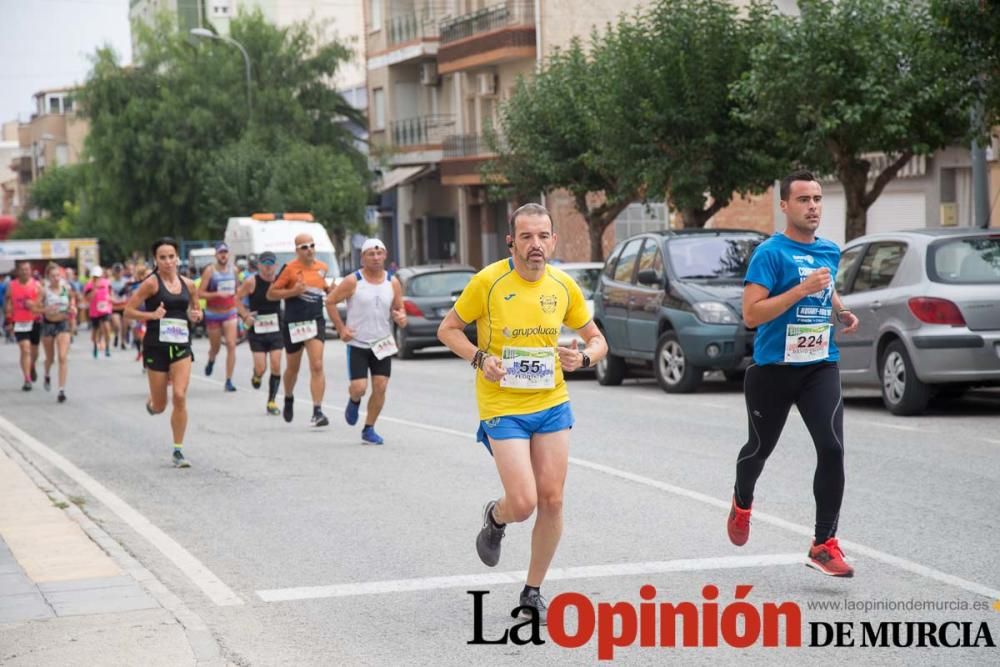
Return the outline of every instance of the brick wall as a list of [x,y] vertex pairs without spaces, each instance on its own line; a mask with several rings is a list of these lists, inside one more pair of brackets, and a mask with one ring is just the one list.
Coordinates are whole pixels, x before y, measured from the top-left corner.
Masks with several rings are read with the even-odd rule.
[[773,208],[774,190],[770,188],[762,195],[752,195],[745,199],[737,197],[725,208],[718,213],[707,223],[706,227],[713,228],[738,229],[752,229],[768,234],[773,234],[775,225]]

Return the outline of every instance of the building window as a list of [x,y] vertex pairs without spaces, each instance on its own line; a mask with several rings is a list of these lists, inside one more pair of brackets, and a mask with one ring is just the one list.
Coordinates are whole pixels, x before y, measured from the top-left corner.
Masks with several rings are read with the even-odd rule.
[[67,113],[73,110],[73,106],[74,106],[72,97],[66,96],[68,97],[63,98],[63,113]]
[[666,229],[670,226],[667,220],[667,209],[665,203],[652,203],[646,204],[636,203],[628,206],[615,220],[615,238],[616,242],[629,238],[637,234]]
[[369,0],[369,12],[368,12],[370,24],[369,28],[371,32],[374,32],[380,30],[383,22],[382,15],[382,0]]
[[372,130],[385,130],[385,96],[383,88],[375,88],[372,92]]
[[213,16],[222,17],[230,15],[230,0],[213,0],[212,9]]
[[60,97],[53,96],[49,98],[49,113],[57,114],[61,112],[60,105]]

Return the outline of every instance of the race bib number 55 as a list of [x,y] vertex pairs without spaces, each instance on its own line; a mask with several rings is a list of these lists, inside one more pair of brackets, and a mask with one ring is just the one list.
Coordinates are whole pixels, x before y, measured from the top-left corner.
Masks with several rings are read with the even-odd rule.
[[554,348],[516,347],[503,347],[501,361],[506,374],[501,380],[500,385],[505,388],[537,390],[554,388],[555,382],[555,356],[556,352]]
[[786,330],[784,362],[788,363],[803,362],[811,362],[825,360],[829,355],[829,346],[831,330],[831,324],[824,324],[806,325],[788,324]]

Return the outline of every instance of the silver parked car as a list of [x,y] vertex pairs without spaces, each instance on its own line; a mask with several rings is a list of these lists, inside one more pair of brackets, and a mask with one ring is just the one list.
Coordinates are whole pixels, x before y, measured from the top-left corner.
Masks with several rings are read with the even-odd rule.
[[[450,311],[457,299],[476,272],[471,266],[452,264],[403,267],[395,274],[401,283],[404,305],[409,322],[405,328],[392,327],[400,359],[411,359],[415,350],[427,347],[442,345],[437,337],[437,329],[445,315]],[[466,326],[466,334],[472,342],[476,340],[476,324]]]
[[860,327],[853,336],[837,335],[842,380],[845,386],[879,385],[886,408],[898,416],[922,413],[933,395],[958,396],[972,386],[1000,385],[1000,229],[936,228],[873,234],[859,238],[845,245],[835,283],[846,307],[860,317]]

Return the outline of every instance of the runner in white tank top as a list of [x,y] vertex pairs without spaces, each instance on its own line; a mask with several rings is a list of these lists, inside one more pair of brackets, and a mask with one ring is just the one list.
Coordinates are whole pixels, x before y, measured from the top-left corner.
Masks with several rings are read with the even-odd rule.
[[[361,252],[362,269],[344,278],[327,299],[327,311],[341,338],[347,345],[350,382],[348,403],[345,412],[345,419],[349,425],[357,424],[360,402],[367,390],[369,371],[372,379],[372,391],[368,403],[362,443],[382,445],[384,440],[374,431],[374,425],[384,404],[386,388],[391,374],[391,356],[397,352],[393,335],[392,320],[400,327],[406,327],[407,320],[403,304],[401,286],[397,278],[385,270],[386,249],[381,240],[372,238],[365,241]],[[347,323],[343,322],[336,308],[337,303],[347,298]]]

